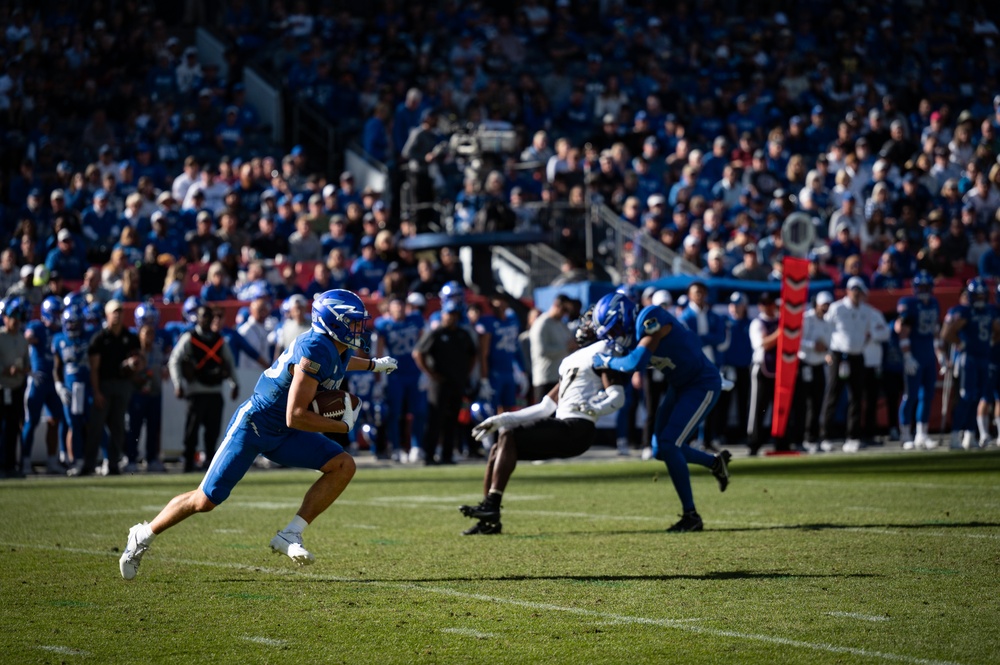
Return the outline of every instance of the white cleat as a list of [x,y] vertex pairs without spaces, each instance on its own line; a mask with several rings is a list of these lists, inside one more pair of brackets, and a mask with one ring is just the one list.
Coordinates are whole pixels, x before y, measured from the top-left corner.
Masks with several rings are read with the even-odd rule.
[[820,442],[819,448],[823,452],[831,452],[835,450],[835,445],[832,441],[828,440],[824,440]]
[[314,556],[303,547],[301,534],[285,531],[280,531],[271,539],[270,546],[275,553],[285,554],[300,566],[311,565],[314,561]]
[[857,453],[861,448],[861,441],[856,439],[848,439],[843,445],[842,450],[846,453]]
[[917,449],[916,443],[913,439],[909,441],[904,441],[902,445],[902,449],[907,451]]
[[967,451],[976,448],[976,442],[974,438],[973,432],[968,430],[963,433],[961,443],[961,448]]
[[641,460],[646,461],[653,459],[653,450],[651,446],[643,448],[641,455]]
[[990,446],[991,442],[990,438],[981,436],[978,441],[978,448],[984,449]]
[[424,461],[425,457],[424,451],[421,447],[412,446],[409,451],[409,463],[416,464]]
[[139,532],[144,530],[147,523],[142,523],[134,526],[130,529],[126,547],[119,561],[121,575],[126,580],[131,580],[136,577],[142,557],[149,548],[149,544],[143,544],[139,542]]

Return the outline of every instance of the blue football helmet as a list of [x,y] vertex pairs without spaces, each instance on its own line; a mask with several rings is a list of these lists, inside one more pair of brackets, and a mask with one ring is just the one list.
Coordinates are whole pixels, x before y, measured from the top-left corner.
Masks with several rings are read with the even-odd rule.
[[982,279],[976,277],[969,281],[966,288],[969,298],[970,304],[978,307],[985,306],[988,301],[989,292],[985,284]]
[[473,424],[479,424],[496,413],[492,405],[489,401],[481,400],[477,400],[470,405],[470,416]]
[[933,289],[934,279],[927,270],[921,270],[917,272],[912,281],[913,290],[915,295],[920,296],[929,296]]
[[62,303],[64,309],[74,305],[84,309],[88,304],[86,296],[78,292],[73,292],[66,295],[63,299]]
[[641,290],[636,284],[623,284],[617,288],[615,292],[625,296],[635,304],[641,303]]
[[155,328],[158,324],[159,320],[159,312],[151,301],[148,301],[138,304],[134,312],[135,327],[140,328],[145,325],[149,325]]
[[182,314],[185,321],[193,324],[197,323],[197,311],[203,304],[202,300],[197,296],[189,296],[184,302],[182,306]]
[[72,304],[63,310],[61,318],[62,319],[63,329],[69,336],[74,337],[78,335],[82,332],[85,320],[85,316],[83,308],[76,304]]
[[89,324],[99,328],[104,320],[104,307],[100,302],[96,301],[95,302],[88,304],[84,310],[85,321]]
[[314,299],[312,307],[312,327],[314,331],[325,334],[351,348],[361,349],[367,354],[370,350],[369,344],[365,336],[366,325],[370,317],[361,299],[351,291],[340,289],[334,289],[322,293]]
[[14,296],[3,299],[0,303],[0,315],[14,319],[23,323],[29,321],[31,314],[31,304],[25,299],[17,296]]
[[637,305],[622,293],[616,292],[602,297],[594,307],[592,318],[597,338],[612,341],[623,350],[631,349],[634,338],[637,310]]
[[61,316],[64,308],[62,299],[54,295],[47,297],[42,301],[40,315],[41,321],[47,326],[61,323]]
[[464,303],[465,293],[464,287],[456,280],[452,280],[444,284],[444,285],[440,290],[438,295],[442,302],[448,301],[452,301],[460,303]]

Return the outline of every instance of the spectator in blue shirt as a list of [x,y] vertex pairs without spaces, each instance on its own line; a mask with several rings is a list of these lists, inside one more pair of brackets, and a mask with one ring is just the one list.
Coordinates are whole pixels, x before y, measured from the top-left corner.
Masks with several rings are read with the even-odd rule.
[[57,247],[51,250],[46,257],[45,265],[49,272],[56,271],[66,280],[82,280],[85,268],[84,264],[75,251],[73,235],[68,229],[61,229],[57,235]]
[[372,116],[365,124],[363,132],[362,145],[364,149],[371,157],[380,162],[385,163],[389,162],[389,135],[386,125],[389,114],[388,108],[384,103],[380,103],[375,106]]
[[354,262],[351,269],[350,289],[361,295],[368,295],[377,292],[385,273],[387,264],[375,255],[374,238],[367,236],[361,240],[361,257]]
[[980,258],[978,266],[979,276],[985,279],[996,279],[1000,278],[1000,231],[992,231],[989,236],[989,248],[984,252]]
[[234,299],[234,295],[231,289],[226,283],[226,271],[223,265],[218,262],[213,262],[209,268],[206,282],[202,288],[200,295],[202,300],[206,302],[216,302],[230,300]]

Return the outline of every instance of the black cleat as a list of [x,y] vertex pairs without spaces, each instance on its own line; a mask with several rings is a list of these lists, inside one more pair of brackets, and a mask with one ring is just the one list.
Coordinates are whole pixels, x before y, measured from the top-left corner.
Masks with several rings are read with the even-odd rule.
[[502,525],[499,521],[493,522],[480,521],[471,527],[463,531],[461,535],[494,535],[502,533]]
[[715,456],[715,460],[710,468],[712,475],[716,478],[719,485],[720,492],[724,492],[729,484],[729,479],[728,464],[731,458],[731,454],[728,450],[724,450]]
[[464,505],[458,508],[464,516],[482,521],[493,523],[499,523],[500,517],[500,507],[489,505],[485,500],[479,504],[474,506]]
[[666,530],[668,532],[694,532],[703,530],[703,521],[696,511],[692,511],[683,514],[681,520],[676,523]]

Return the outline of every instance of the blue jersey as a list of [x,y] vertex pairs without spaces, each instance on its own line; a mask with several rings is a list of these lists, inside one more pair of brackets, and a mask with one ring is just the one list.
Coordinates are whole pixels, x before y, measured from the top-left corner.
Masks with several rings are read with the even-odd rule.
[[234,366],[238,366],[241,355],[245,353],[249,357],[255,361],[259,360],[260,356],[258,352],[236,329],[225,327],[221,331],[222,336],[226,339],[232,353],[234,362]]
[[[650,356],[648,366],[661,371],[664,375],[666,382],[675,387],[680,387],[707,378],[719,379],[718,368],[703,354],[701,341],[697,335],[689,330],[675,317],[660,306],[651,305],[644,308],[639,314],[636,320],[636,341],[656,333],[665,326],[671,326],[671,330],[661,340]],[[645,365],[636,362],[637,357],[634,352],[625,357],[612,359],[609,364],[610,369],[628,372],[645,370]]]
[[69,336],[64,331],[55,335],[52,341],[52,352],[60,358],[63,368],[63,383],[69,385],[79,382],[89,385],[90,377],[89,352],[89,339],[83,335]]
[[506,317],[500,318],[484,315],[476,325],[476,332],[481,335],[490,334],[489,365],[490,372],[500,374],[513,374],[515,365],[523,367],[520,355],[520,348],[518,342],[520,328],[518,320],[512,311]]
[[293,376],[292,367],[317,380],[323,390],[338,389],[345,375],[345,369],[351,355],[350,348],[340,355],[332,340],[324,335],[310,330],[295,338],[289,346],[260,377],[250,400],[253,410],[253,421],[262,423],[274,431],[287,431],[286,420],[287,400]]
[[[1000,366],[1000,344],[995,344],[991,346],[990,364]],[[998,319],[1000,319],[1000,305],[996,309],[996,314]],[[1000,376],[998,376],[998,380],[1000,380]]]
[[165,324],[163,330],[165,337],[169,343],[169,348],[176,346],[177,342],[183,334],[194,329],[194,325],[186,321],[172,321]]
[[752,363],[753,351],[749,336],[749,328],[752,320],[748,317],[737,319],[727,316],[726,323],[729,330],[730,341],[722,360],[723,364],[739,368],[750,367]]
[[26,337],[30,336],[29,349],[30,364],[32,375],[35,380],[51,380],[54,361],[53,348],[49,338],[49,332],[47,328],[41,321],[36,320],[28,323],[25,329]]
[[958,318],[964,320],[965,324],[959,334],[960,338],[964,344],[964,352],[967,357],[988,360],[991,354],[991,344],[993,327],[999,312],[993,307],[972,307],[965,305],[958,305],[949,310],[948,314],[949,318]]
[[898,315],[910,328],[909,338],[911,343],[911,352],[919,362],[929,362],[935,359],[934,342],[937,336],[940,308],[937,299],[932,297],[925,300],[916,296],[909,296],[900,300],[897,309]]
[[397,360],[398,366],[397,372],[401,375],[413,376],[419,374],[419,370],[411,355],[423,331],[424,322],[420,314],[412,314],[404,317],[402,321],[397,321],[388,316],[383,316],[376,320],[374,326],[376,331],[384,341],[387,353]]

